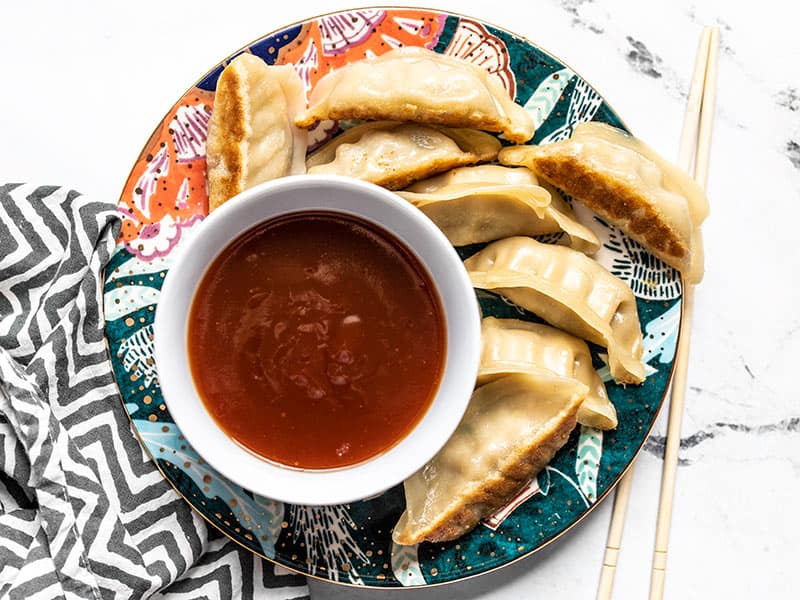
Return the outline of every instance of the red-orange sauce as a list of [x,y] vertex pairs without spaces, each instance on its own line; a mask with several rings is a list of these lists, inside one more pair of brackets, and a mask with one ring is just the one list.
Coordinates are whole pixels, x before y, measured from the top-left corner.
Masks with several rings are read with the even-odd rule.
[[352,465],[379,454],[399,442],[425,414],[438,388],[445,357],[445,325],[441,306],[428,274],[415,256],[387,232],[357,219],[329,213],[305,213],[277,219],[257,226],[234,241],[214,261],[204,275],[192,302],[188,332],[189,361],[196,387],[208,411],[230,437],[261,456],[293,467],[316,469]]

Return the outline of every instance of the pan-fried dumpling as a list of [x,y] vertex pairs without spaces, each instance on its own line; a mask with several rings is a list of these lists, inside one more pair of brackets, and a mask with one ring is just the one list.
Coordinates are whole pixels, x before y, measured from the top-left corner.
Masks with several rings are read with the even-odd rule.
[[300,115],[295,121],[298,126],[309,127],[318,121],[329,119],[351,119],[408,121],[501,132],[511,141],[521,143],[530,139],[534,132],[533,120],[521,106],[515,104],[501,84],[490,77],[487,71],[470,63],[419,47],[401,47],[374,58],[354,62],[323,77],[312,91],[309,109]]
[[480,165],[471,167],[461,167],[416,183],[398,194],[419,208],[443,231],[453,245],[457,246],[490,241],[518,235],[539,235],[564,231],[570,238],[570,246],[586,253],[594,253],[599,247],[599,241],[592,231],[577,221],[572,210],[554,188],[540,185],[534,173],[526,168],[512,168],[495,165]]
[[338,174],[365,180],[390,189],[400,189],[416,181],[455,167],[495,159],[500,148],[500,142],[489,134],[472,130],[408,123],[380,121],[364,123],[349,129],[323,146],[308,157],[306,164],[309,174]]
[[593,367],[591,355],[587,344],[582,340],[555,328],[542,324],[513,319],[499,319],[488,317],[482,320],[482,352],[477,381],[480,386],[512,373],[528,373],[532,374],[551,373],[562,377],[576,379],[588,387],[588,392],[577,414],[578,423],[604,430],[616,428],[618,421],[615,407],[610,401],[602,380]]
[[703,252],[700,225],[709,213],[708,202],[701,188],[683,171],[666,161],[644,143],[616,128],[600,123],[584,123],[576,127],[570,139],[540,146],[521,146],[505,148],[498,158],[503,164],[528,166],[539,175],[583,202],[591,209],[635,239],[661,260],[679,270],[689,283],[698,283],[703,277]]
[[464,416],[455,432],[440,451],[420,470],[405,481],[406,508],[393,531],[393,540],[398,544],[411,545],[424,541],[440,542],[454,539],[471,530],[478,522],[506,504],[523,486],[545,466],[566,442],[576,423],[576,413],[587,391],[587,387],[573,379],[514,374],[481,387],[474,392]]
[[493,242],[464,262],[473,284],[477,288],[495,291],[518,305],[535,313],[551,324],[584,339],[607,348],[611,375],[617,381],[623,383],[641,383],[645,378],[645,370],[642,361],[642,338],[635,298],[630,288],[595,261],[581,253],[566,247],[541,243],[526,237],[515,237]]
[[223,71],[219,78],[207,138],[207,151],[209,206],[212,211],[235,195],[257,184],[287,175],[304,173],[307,133],[293,124],[294,117],[305,108],[305,96],[303,84],[292,66],[269,66],[262,60],[250,54],[242,54],[231,62]]

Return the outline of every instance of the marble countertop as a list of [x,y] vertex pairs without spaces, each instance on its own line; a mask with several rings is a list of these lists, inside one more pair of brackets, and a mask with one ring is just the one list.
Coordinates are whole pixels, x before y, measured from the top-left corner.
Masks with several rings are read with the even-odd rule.
[[[565,61],[598,89],[625,120],[632,131],[667,157],[675,158],[697,43],[704,24],[716,24],[721,30],[718,100],[708,192],[713,212],[705,225],[706,277],[697,289],[691,361],[667,574],[666,598],[796,598],[793,581],[800,524],[790,511],[800,493],[800,400],[791,375],[800,352],[800,285],[792,279],[800,270],[794,223],[800,220],[800,55],[793,18],[776,18],[777,8],[756,11],[734,3],[677,1],[646,4],[629,0],[544,0],[523,8],[515,2],[428,2],[424,4],[475,16],[529,38]],[[199,0],[176,4],[143,1],[116,8],[100,3],[17,3],[2,9],[4,26],[0,49],[5,84],[0,100],[0,180],[31,180],[71,186],[99,198],[117,199],[135,157],[156,123],[186,88],[219,59],[245,43],[290,22],[335,9],[370,4],[303,1],[288,3],[215,3]],[[420,591],[366,592],[311,581],[313,600],[356,598],[586,598],[595,595],[612,504],[608,500],[565,536],[542,551],[497,572],[441,588]],[[647,597],[666,423],[663,414],[637,464],[615,589],[617,598]]]

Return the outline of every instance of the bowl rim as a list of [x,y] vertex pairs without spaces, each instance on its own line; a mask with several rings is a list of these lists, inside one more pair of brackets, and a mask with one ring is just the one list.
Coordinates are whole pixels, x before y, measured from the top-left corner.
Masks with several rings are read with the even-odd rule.
[[[292,504],[321,505],[345,503],[367,498],[401,483],[433,457],[452,435],[469,403],[480,360],[480,309],[469,278],[458,254],[442,232],[422,212],[396,194],[367,182],[339,175],[304,175],[290,176],[260,184],[240,193],[207,216],[192,236],[178,246],[163,285],[154,323],[154,357],[164,400],[178,428],[202,458],[225,477],[257,494]],[[212,261],[240,235],[264,222],[292,214],[322,212],[355,216],[391,234],[410,251],[427,271],[441,302],[446,339],[445,359],[439,385],[431,404],[415,426],[398,442],[385,451],[355,465],[323,470],[306,470],[286,467],[261,457],[228,438],[208,412],[191,375],[186,346],[186,324],[197,287]],[[326,191],[324,201],[316,192]],[[370,200],[358,205],[357,198]]]

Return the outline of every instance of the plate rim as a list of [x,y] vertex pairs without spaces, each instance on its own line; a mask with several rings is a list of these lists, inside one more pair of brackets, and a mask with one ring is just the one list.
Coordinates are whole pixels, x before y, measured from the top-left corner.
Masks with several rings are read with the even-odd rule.
[[[333,579],[304,571],[269,557],[239,541],[200,511],[184,493],[173,483],[146,445],[127,408],[115,372],[111,369],[113,380],[117,387],[122,408],[140,445],[163,478],[194,512],[229,540],[256,556],[295,574],[333,585],[364,590],[417,590],[445,586],[459,583],[496,572],[508,566],[529,558],[558,540],[583,522],[607,497],[634,466],[660,417],[670,391],[677,361],[673,359],[658,406],[642,440],[625,466],[596,499],[574,522],[538,546],[503,563],[479,572],[467,574],[445,581],[427,582],[423,585],[391,585],[360,584]],[[367,6],[349,7],[317,14],[280,26],[263,34],[225,56],[187,88],[167,110],[146,140],[134,161],[134,166],[163,126],[164,121],[180,100],[195,88],[221,65],[249,49],[256,42],[285,30],[328,16],[358,10],[380,9],[385,10],[415,10],[473,20],[518,38],[572,71],[594,91],[610,109],[626,130],[630,132],[628,125],[591,82],[564,60],[523,35],[513,32],[486,19],[443,8],[437,8],[415,5],[374,4]],[[684,333],[686,305],[683,301],[686,287],[685,279],[681,273],[680,315],[676,343],[677,348]],[[103,338],[109,363],[112,364],[112,355],[106,330],[106,317],[105,302],[100,302],[104,323],[104,333]],[[115,211],[133,174],[133,168],[124,181],[115,206]],[[102,279],[105,284],[107,264],[102,268]]]

